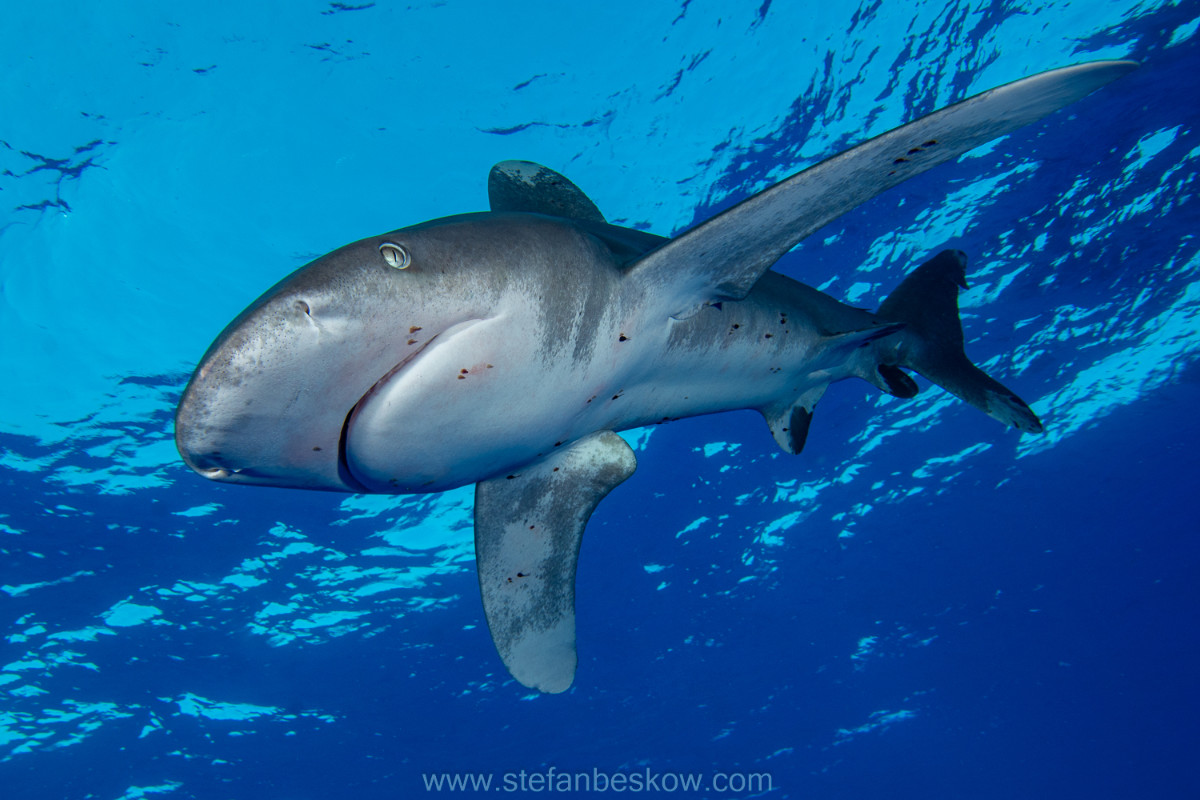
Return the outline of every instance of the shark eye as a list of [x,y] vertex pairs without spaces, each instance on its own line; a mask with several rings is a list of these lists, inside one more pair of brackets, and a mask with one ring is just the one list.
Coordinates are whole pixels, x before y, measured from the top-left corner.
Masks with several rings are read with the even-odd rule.
[[401,246],[390,242],[386,242],[380,245],[379,249],[385,261],[390,267],[402,270],[407,268],[411,262],[410,254]]

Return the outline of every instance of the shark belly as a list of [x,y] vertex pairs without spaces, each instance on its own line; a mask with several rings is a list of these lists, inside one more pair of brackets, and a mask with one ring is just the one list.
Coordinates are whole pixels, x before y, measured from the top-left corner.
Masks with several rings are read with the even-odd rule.
[[[550,352],[544,348],[548,339],[530,302],[510,302],[493,318],[464,322],[439,335],[419,356],[385,376],[357,403],[346,424],[342,455],[351,475],[368,491],[383,493],[421,493],[441,491],[515,473],[597,430],[624,430],[699,415],[746,408],[762,409],[782,397],[796,397],[850,375],[846,352],[830,355],[822,329],[829,324],[872,324],[872,315],[840,304],[826,308],[807,308],[805,286],[774,272],[744,299],[705,309],[689,318],[662,325],[652,310],[616,299],[599,325],[558,338]],[[830,322],[831,314],[847,317]]]
[[[620,358],[594,346],[594,340],[609,338],[596,329],[589,330],[584,347],[579,336],[562,336],[548,352],[545,343],[556,339],[539,324],[536,305],[528,302],[511,302],[493,318],[465,323],[441,335],[418,357],[380,379],[349,414],[343,439],[344,460],[352,476],[367,490],[380,493],[419,493],[438,492],[516,472],[595,430],[595,420],[621,366]],[[587,351],[584,359],[572,356],[579,350]],[[603,326],[615,330],[616,322]]]

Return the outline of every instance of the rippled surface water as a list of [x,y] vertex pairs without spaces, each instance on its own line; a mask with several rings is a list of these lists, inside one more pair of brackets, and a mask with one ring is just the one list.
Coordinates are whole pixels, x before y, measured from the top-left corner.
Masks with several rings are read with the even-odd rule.
[[[1162,797],[1194,785],[1186,768],[1197,743],[1196,449],[1200,331],[1198,3],[1127,0],[1029,3],[606,2],[601,13],[549,2],[449,3],[75,4],[6,7],[0,38],[0,530],[0,780],[5,798],[394,798],[424,795],[428,774],[546,772],[769,773],[770,792],[698,789],[693,797]],[[776,268],[853,304],[873,307],[917,262],[947,246],[969,253],[972,288],[961,296],[970,355],[1028,400],[1047,425],[1041,437],[1008,431],[932,386],[905,402],[847,381],[823,399],[802,457],[780,454],[757,413],[724,414],[631,433],[640,469],[597,510],[585,538],[578,581],[580,672],[567,695],[533,696],[504,672],[487,635],[475,584],[469,489],[425,497],[346,496],[213,485],[186,471],[173,448],[171,412],[185,379],[209,341],[250,300],[288,271],[346,242],[429,218],[484,207],[487,168],[505,158],[535,159],[568,174],[613,221],[669,235],[843,148],[965,96],[1038,71],[1097,58],[1137,58],[1143,67],[1081,103],[878,197],[809,238]]]

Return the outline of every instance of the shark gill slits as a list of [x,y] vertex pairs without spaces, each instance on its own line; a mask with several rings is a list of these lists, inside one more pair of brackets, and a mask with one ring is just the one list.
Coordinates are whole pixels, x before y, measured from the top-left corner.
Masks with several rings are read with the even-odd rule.
[[411,258],[408,252],[401,246],[397,244],[389,242],[384,242],[379,246],[379,250],[386,264],[390,267],[400,270],[407,269],[411,263]]

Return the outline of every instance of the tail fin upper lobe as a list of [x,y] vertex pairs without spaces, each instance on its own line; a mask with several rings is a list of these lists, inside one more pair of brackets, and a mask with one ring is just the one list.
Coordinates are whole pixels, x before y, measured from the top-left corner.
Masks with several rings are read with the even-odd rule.
[[959,288],[967,288],[965,273],[966,257],[960,250],[945,250],[915,269],[879,307],[878,316],[887,321],[904,323],[906,327],[902,334],[880,341],[878,373],[884,384],[901,396],[912,396],[916,386],[897,367],[909,368],[1001,422],[1023,431],[1037,433],[1043,430],[1042,423],[1025,402],[1012,392],[977,368],[966,356],[957,298]]

